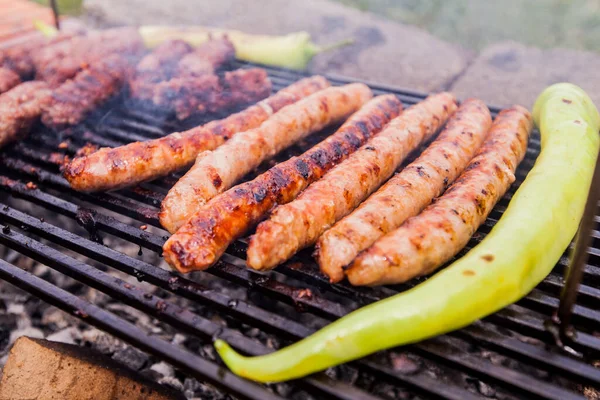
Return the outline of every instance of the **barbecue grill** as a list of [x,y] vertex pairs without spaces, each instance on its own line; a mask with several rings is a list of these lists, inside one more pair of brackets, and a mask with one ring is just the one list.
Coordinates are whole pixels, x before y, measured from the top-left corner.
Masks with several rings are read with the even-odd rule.
[[[0,189],[11,198],[21,199],[10,206],[0,203],[0,243],[32,259],[166,323],[185,334],[207,341],[219,336],[244,353],[258,356],[272,350],[245,334],[250,326],[271,335],[281,346],[309,335],[314,329],[361,306],[417,285],[423,278],[404,285],[375,288],[354,288],[345,283],[332,285],[319,272],[309,253],[305,251],[267,275],[244,268],[246,240],[235,241],[215,267],[184,277],[102,245],[102,234],[140,247],[140,251],[160,252],[167,237],[156,218],[162,198],[180,175],[168,177],[130,189],[106,193],[88,194],[72,191],[59,170],[63,155],[72,155],[87,143],[99,146],[118,146],[132,141],[152,139],[203,122],[199,120],[181,123],[118,98],[88,118],[82,125],[56,133],[36,126],[28,139],[0,151]],[[581,398],[584,388],[600,386],[600,348],[600,230],[592,230],[593,241],[572,319],[577,334],[569,344],[570,353],[556,347],[544,324],[558,307],[567,257],[562,258],[552,273],[524,299],[462,330],[360,360],[291,383],[296,390],[320,398],[359,399],[391,398],[377,389],[383,384],[392,389],[392,398],[441,398],[461,400],[483,397],[477,386],[481,382],[497,389],[497,398],[543,398],[559,400]],[[235,376],[219,362],[148,334],[129,322],[69,292],[6,261],[0,259],[0,277],[47,302],[162,359],[202,381],[207,381],[238,398],[261,399],[281,398],[270,385],[262,386]],[[480,242],[494,225],[533,164],[541,146],[537,131],[531,138],[526,157],[517,171],[517,180],[459,256]],[[210,275],[249,292],[244,301],[196,283]],[[425,98],[424,94],[370,83],[375,94],[394,93],[408,106]],[[301,73],[266,67],[276,91],[305,76]],[[161,289],[155,295],[108,274],[114,268]],[[226,326],[171,301],[182,297],[221,316]],[[333,131],[329,129],[282,153],[276,160],[283,160],[300,153]],[[59,223],[45,222],[39,215],[56,214],[79,223],[83,229],[66,229]],[[347,78],[327,76],[335,84],[349,83]],[[247,68],[255,65],[238,62],[235,67]],[[600,219],[596,214],[595,228]]]

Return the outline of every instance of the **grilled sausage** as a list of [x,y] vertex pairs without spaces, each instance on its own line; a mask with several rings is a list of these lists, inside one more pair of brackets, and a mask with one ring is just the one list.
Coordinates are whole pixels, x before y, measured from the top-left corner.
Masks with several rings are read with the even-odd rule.
[[201,45],[195,50],[186,55],[179,61],[176,71],[174,75],[179,78],[196,77],[213,73],[218,69],[231,62],[235,59],[235,49],[232,43],[226,38],[210,40]]
[[[366,140],[380,131],[388,122],[399,114],[402,108],[401,102],[393,95],[385,95],[373,99],[348,119],[337,132],[303,154],[275,166],[252,181],[238,185],[212,199],[193,216],[178,232],[177,236],[186,235],[193,237],[197,248],[202,248],[204,253],[214,254],[209,258],[217,260],[232,241],[241,236],[262,219],[276,203],[282,204],[291,201],[308,185],[321,177],[330,169],[362,145]],[[213,221],[207,225],[205,221]]]
[[136,29],[130,28],[120,28],[94,32],[85,36],[77,37],[63,41],[47,49],[43,49],[34,55],[33,59],[36,70],[36,79],[48,82],[52,88],[57,87],[67,80],[72,78],[83,69],[102,60],[110,54],[118,54],[122,57],[130,57],[133,61],[144,52],[144,44]]
[[276,208],[269,219],[259,224],[256,233],[251,238],[247,253],[247,265],[258,270],[269,269],[288,259],[297,251],[313,244],[326,229],[353,210],[364,199],[390,177],[406,156],[423,142],[434,135],[456,109],[456,100],[450,93],[443,93],[428,97],[422,102],[410,108],[390,123],[384,130],[369,141],[346,160],[334,168],[321,179],[310,186],[294,201]]
[[8,68],[4,67],[0,67],[0,94],[1,94],[9,90],[18,85],[21,81],[19,75],[12,70]]
[[226,73],[222,76],[211,74],[204,75],[197,77],[177,77],[157,85],[154,91],[153,102],[155,106],[169,110],[174,110],[178,119],[182,120],[198,113],[219,112],[263,99],[271,92],[271,83],[264,69],[258,68],[242,69]]
[[368,247],[380,237],[399,226],[408,218],[417,214],[430,203],[432,198],[439,196],[447,186],[453,182],[473,157],[481,145],[492,123],[489,111],[483,102],[472,99],[464,102],[434,142],[424,151],[420,157],[391,179],[350,214],[338,222],[320,237],[316,246],[316,255],[322,272],[329,277],[332,282],[338,282],[344,278],[343,267],[351,262],[360,252]]
[[41,102],[50,95],[50,91],[46,82],[33,81],[23,83],[0,95],[0,148],[10,142],[17,140],[27,134],[32,124],[39,118],[41,111]]
[[74,79],[69,80],[53,91],[53,95],[44,102],[41,120],[47,126],[56,129],[69,125],[73,125],[82,121],[88,113],[111,97],[119,92],[130,71],[131,65],[128,59],[118,54],[113,54],[100,61],[89,66],[77,74]]
[[324,77],[316,76],[304,79],[285,88],[259,103],[221,120],[217,120],[184,132],[177,132],[159,139],[142,142],[136,142],[116,148],[103,148],[87,156],[75,159],[65,167],[64,175],[74,189],[87,192],[122,188],[160,177],[190,165],[201,151],[215,149],[236,133],[257,127],[274,113],[283,107],[329,86],[329,82]]
[[353,285],[372,285],[398,283],[432,272],[459,252],[468,242],[471,236],[484,221],[496,203],[504,194],[515,179],[514,172],[525,154],[529,134],[532,128],[532,120],[528,111],[520,106],[513,106],[498,115],[480,151],[457,180],[440,198],[418,215],[409,219],[397,229],[382,237],[369,248],[359,255],[347,271],[347,277]]
[[71,39],[76,36],[76,33],[69,33],[61,32],[51,38],[47,38],[43,37],[31,39],[19,44],[0,51],[0,65],[11,70],[17,74],[23,79],[28,79],[33,76],[35,67],[33,59],[33,55],[51,48],[58,43]]
[[192,51],[192,46],[181,40],[169,40],[159,46],[150,53],[142,58],[137,65],[133,76],[129,83],[131,97],[140,100],[152,101],[154,90],[157,84],[171,78],[175,72],[180,59]]
[[363,84],[354,84],[345,86],[325,89],[283,109],[257,128],[238,134],[226,144],[212,152],[204,152],[198,155],[195,165],[172,188],[163,201],[160,216],[160,223],[170,232],[175,232],[208,201],[231,187],[246,174],[259,166],[261,162],[271,157],[306,136],[321,129],[327,125],[344,118],[362,106],[371,96],[371,90]]

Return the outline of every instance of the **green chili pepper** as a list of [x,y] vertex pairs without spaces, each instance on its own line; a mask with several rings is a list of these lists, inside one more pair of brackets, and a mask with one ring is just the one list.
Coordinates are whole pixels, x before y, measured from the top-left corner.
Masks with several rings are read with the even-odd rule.
[[[430,279],[413,289],[362,308],[342,318],[302,341],[271,354],[250,358],[241,356],[222,340],[216,340],[215,346],[222,359],[235,374],[260,382],[274,382],[297,378],[388,348],[415,342],[465,326],[516,301],[525,295],[547,276],[561,256],[575,234],[582,215],[599,147],[600,116],[589,97],[579,88],[570,84],[557,84],[546,89],[539,97],[534,107],[534,118],[541,132],[542,149],[534,167],[513,197],[505,213],[485,239],[466,255]],[[477,275],[463,274],[465,270],[477,270]]]

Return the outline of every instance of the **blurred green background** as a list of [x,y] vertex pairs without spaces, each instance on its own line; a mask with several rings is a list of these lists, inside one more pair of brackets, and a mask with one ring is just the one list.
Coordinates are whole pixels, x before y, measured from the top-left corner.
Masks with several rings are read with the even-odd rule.
[[420,27],[445,40],[456,43],[473,50],[480,50],[487,45],[502,40],[514,40],[525,44],[544,48],[557,47],[592,50],[600,53],[600,0],[408,0],[335,0],[342,3],[395,20]]
[[[600,0],[334,0],[349,6],[374,13],[394,20],[420,27],[445,40],[456,43],[473,50],[479,50],[492,43],[504,40],[514,40],[525,44],[544,48],[557,47],[589,50],[600,52]],[[81,11],[82,0],[58,0],[61,12],[75,15]],[[43,4],[48,4],[48,0],[34,0]],[[201,6],[203,0],[194,0]]]

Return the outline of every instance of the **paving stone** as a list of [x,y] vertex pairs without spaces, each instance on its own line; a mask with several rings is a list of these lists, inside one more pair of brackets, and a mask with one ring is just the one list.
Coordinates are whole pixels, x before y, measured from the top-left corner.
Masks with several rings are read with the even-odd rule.
[[22,337],[14,345],[4,368],[0,389],[0,400],[30,399],[43,400],[57,399],[70,400],[176,400],[183,400],[183,395],[170,389],[145,379],[106,357],[88,349],[72,345]]
[[311,65],[313,72],[327,72],[424,91],[430,91],[443,88],[459,74],[467,64],[469,54],[455,46],[434,37],[421,29],[401,24],[327,0],[305,0],[301,1],[271,0],[250,1],[240,0],[207,0],[200,2],[191,2],[184,0],[165,1],[151,0],[133,0],[125,2],[116,0],[88,0],[85,4],[88,16],[96,18],[101,25],[130,24],[195,24],[240,30],[251,33],[280,34],[303,30],[309,31],[317,43],[326,44],[353,37],[357,42],[348,47],[317,56]]
[[563,49],[554,49],[544,50],[525,46],[515,42],[503,42],[489,46],[483,51],[451,88],[461,99],[472,96],[479,97],[487,102],[501,106],[506,106],[516,103],[531,107],[539,93],[547,86],[557,82],[568,81],[579,85],[590,94],[596,105],[600,106],[600,54],[588,52]]

